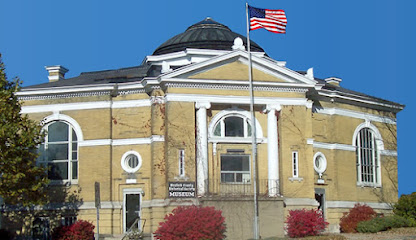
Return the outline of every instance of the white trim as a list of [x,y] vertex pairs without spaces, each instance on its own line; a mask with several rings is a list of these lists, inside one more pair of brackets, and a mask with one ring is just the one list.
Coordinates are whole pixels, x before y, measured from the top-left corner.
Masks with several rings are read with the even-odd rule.
[[[126,151],[128,152],[124,153],[121,159],[121,165],[124,171],[125,171],[128,173],[134,173],[138,171],[141,168],[142,164],[142,158],[140,154],[138,152],[134,151]],[[126,163],[127,159],[127,157],[130,155],[134,155],[136,156],[138,160],[138,164],[136,167],[132,168]]]
[[398,155],[396,150],[380,150],[380,155],[384,156],[397,157]]
[[[251,142],[251,138],[250,136],[244,137],[224,137],[214,136],[215,127],[218,121],[229,116],[233,116],[240,117],[249,122],[251,121],[251,116],[249,112],[245,110],[237,108],[230,108],[221,111],[214,116],[209,124],[208,129],[208,135],[209,141],[212,141],[212,139],[217,139],[220,141],[228,141],[229,138],[232,142],[236,142],[233,140],[240,141],[249,140],[249,138]],[[256,129],[256,138],[263,138],[263,131],[261,126],[257,118],[255,119]]]
[[367,205],[375,209],[381,209],[388,210],[392,210],[392,208],[391,204],[387,203],[383,203],[367,202],[362,202],[344,201],[326,201],[326,207],[329,208],[353,208],[355,204],[357,204],[358,203]]
[[[123,218],[123,228],[122,232],[124,233],[126,228],[126,198],[128,194],[138,194],[140,195],[139,206],[140,209],[138,214],[141,219],[142,205],[142,200],[144,193],[142,189],[140,188],[129,188],[127,189],[123,189],[123,202],[122,206],[123,212],[122,210]],[[139,230],[141,230],[141,220],[140,222],[139,220],[138,225]]]
[[[233,137],[228,137],[224,138],[220,137],[212,137],[208,139],[208,142],[216,144],[217,143],[239,143],[237,144],[244,143],[251,143],[253,139],[249,138]],[[256,139],[256,143],[259,144],[268,143],[267,138],[263,138],[258,138]]]
[[339,94],[339,92],[335,92],[326,90],[322,90],[318,91],[319,95],[331,98],[338,98],[347,100],[352,101],[364,103],[368,104],[375,105],[388,108],[402,110],[403,108],[403,106],[398,106],[399,104],[396,105],[392,104],[388,104],[379,102],[372,100],[367,100],[363,99],[364,97],[362,96],[350,94],[348,94],[352,96],[347,96]]
[[[314,170],[318,173],[320,179],[321,179],[324,172],[326,171],[327,167],[327,160],[324,154],[320,152],[318,152],[314,154],[313,161]],[[319,157],[321,157],[322,161],[320,163],[320,167],[316,166],[316,159]]]
[[318,202],[314,199],[308,198],[286,198],[285,197],[284,202],[286,205],[287,206],[315,206],[315,207],[319,206]]
[[111,139],[97,139],[93,140],[89,140],[79,141],[79,146],[82,147],[99,146],[107,145],[111,145],[112,142]]
[[[368,186],[369,187],[381,187],[382,182],[381,177],[381,166],[380,151],[384,150],[384,146],[382,138],[380,133],[378,129],[368,121],[364,121],[366,122],[360,124],[355,130],[352,141],[353,146],[360,150],[358,146],[356,146],[356,142],[357,138],[361,136],[360,133],[362,130],[368,128],[372,134],[371,135],[371,140],[369,141],[374,141],[376,146],[371,146],[371,156],[366,155],[362,154],[356,154],[357,162],[357,167],[356,165],[357,173],[357,186],[364,187]],[[373,168],[371,172],[374,172],[374,180],[370,182],[364,182],[362,179],[361,165],[368,161],[369,158],[375,162],[370,166]],[[360,158],[364,156],[364,160]],[[358,139],[359,143],[361,141]],[[365,149],[365,147],[361,147]]]
[[[355,152],[356,151],[356,147],[352,145],[337,143],[327,143],[314,141],[314,139],[307,139],[307,144],[309,145],[313,145],[314,148],[318,148],[332,150],[339,150]],[[397,157],[398,155],[396,150],[378,150],[380,151],[380,155],[385,156],[392,156]]]
[[151,106],[151,100],[149,99],[141,99],[139,100],[133,100],[117,101],[113,101],[112,104],[112,108],[116,109],[121,108],[141,107],[147,107]]
[[45,125],[50,123],[54,121],[62,121],[66,122],[71,125],[75,132],[77,136],[77,140],[78,144],[84,140],[82,130],[80,126],[77,122],[77,121],[67,115],[59,113],[60,112],[55,112],[55,113],[44,118],[41,122],[42,125]]
[[336,108],[315,108],[314,110],[318,113],[322,114],[333,115],[337,115],[349,117],[371,121],[384,123],[391,124],[396,124],[397,122],[395,118],[387,117],[366,113],[351,110]]
[[[188,75],[194,72],[198,72],[211,66],[220,65],[224,63],[228,63],[233,60],[248,64],[248,52],[246,51],[237,50],[220,55],[212,57],[204,61],[186,66],[172,72],[165,74],[160,75],[161,82],[162,80],[170,78],[174,78],[181,75],[188,74]],[[252,62],[255,67],[263,71],[267,70],[268,73],[283,79],[287,81],[294,82],[294,80],[307,84],[308,84],[312,87],[318,82],[307,78],[305,76],[297,72],[282,66],[275,61],[272,61],[268,58],[251,55]]]
[[80,147],[100,146],[107,145],[118,146],[133,145],[137,145],[150,144],[154,142],[164,142],[165,140],[163,135],[152,135],[151,137],[147,138],[139,138],[119,139],[112,139],[114,140],[108,139],[100,139],[88,140],[80,141],[78,142]]
[[[246,80],[219,79],[208,79],[186,78],[167,78],[162,80],[162,82],[175,83],[182,83],[199,85],[200,84],[205,84],[221,85],[225,86],[227,90],[230,84],[232,89],[232,85],[242,85],[248,88],[248,81]],[[309,88],[313,87],[309,84],[293,82],[281,82],[261,81],[254,82],[255,87],[279,87],[283,89],[286,88],[290,89],[293,88],[299,88],[303,89],[302,92],[306,92]]]
[[[210,95],[188,94],[183,94],[167,93],[166,96],[167,101],[192,102],[200,102],[198,101],[205,102],[217,103],[238,104],[245,104],[245,105],[250,103],[250,99],[246,96],[234,96]],[[254,103],[258,105],[276,104],[285,105],[294,105],[309,106],[310,104],[307,98],[289,98],[267,97],[255,97]]]
[[144,107],[151,106],[150,99],[140,99],[142,100],[137,100],[115,101],[107,101],[85,102],[80,102],[60,104],[39,105],[27,106],[22,106],[21,113],[24,114],[32,113],[47,112],[67,111],[76,110],[84,110],[95,109],[112,108],[116,109],[121,108],[140,107]]

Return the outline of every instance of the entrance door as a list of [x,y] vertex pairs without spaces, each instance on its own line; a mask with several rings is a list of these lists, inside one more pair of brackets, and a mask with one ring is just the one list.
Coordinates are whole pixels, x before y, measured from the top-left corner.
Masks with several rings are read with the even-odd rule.
[[324,218],[324,220],[326,216],[325,201],[325,189],[317,188],[315,190],[315,200],[319,203],[318,210],[321,210]]
[[[124,215],[125,225],[124,223],[125,228],[124,231],[128,231],[132,226],[134,230],[135,229],[139,229],[140,224],[140,220],[136,220],[141,218],[140,217],[140,202],[141,194],[139,193],[125,193],[124,198]],[[136,221],[136,223],[134,226],[133,225]]]

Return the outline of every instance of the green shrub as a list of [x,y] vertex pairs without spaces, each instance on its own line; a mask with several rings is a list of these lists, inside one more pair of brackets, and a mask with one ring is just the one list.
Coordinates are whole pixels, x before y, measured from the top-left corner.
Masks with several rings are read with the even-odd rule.
[[393,228],[409,227],[413,226],[412,221],[404,217],[396,215],[391,215],[393,216],[379,217],[367,221],[363,221],[357,224],[357,231],[363,233],[374,233],[387,230]]
[[413,219],[414,222],[416,222],[416,192],[412,192],[414,193],[407,195],[403,195],[399,198],[398,202],[394,205],[394,209],[393,210],[395,214],[406,218]]
[[369,220],[374,218],[378,215],[377,214],[372,208],[366,205],[356,204],[355,204],[353,208],[347,213],[344,213],[343,217],[340,220],[340,228],[341,232],[351,233],[356,232],[357,224],[360,222]]

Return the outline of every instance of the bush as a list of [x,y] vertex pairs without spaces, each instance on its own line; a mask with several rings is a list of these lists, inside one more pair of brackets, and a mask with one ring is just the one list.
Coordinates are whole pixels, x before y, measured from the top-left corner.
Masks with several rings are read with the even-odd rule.
[[398,202],[394,205],[394,210],[393,208],[394,213],[398,215],[406,218],[413,219],[413,221],[416,221],[416,192],[412,192],[414,193],[407,195],[403,195],[399,198]]
[[69,226],[61,226],[54,229],[52,235],[52,239],[57,240],[89,240],[94,239],[94,230],[95,226],[91,223],[87,221],[81,220],[80,220]]
[[343,217],[340,220],[340,228],[341,232],[351,233],[356,232],[357,232],[357,224],[360,222],[370,220],[376,217],[377,213],[370,207],[364,204],[364,205],[359,204],[355,204],[354,206],[348,213],[344,213]]
[[224,218],[221,211],[217,210],[213,207],[208,207],[190,206],[188,207],[179,207],[174,209],[171,214],[165,215],[165,222],[161,222],[158,229],[155,232],[157,239],[164,240],[183,240],[181,239],[194,240],[206,239],[215,240],[221,240],[225,238],[226,227],[225,225]]
[[296,237],[315,236],[323,232],[328,224],[329,223],[325,222],[321,211],[316,210],[312,209],[313,210],[300,209],[302,210],[290,210],[286,221],[287,227],[286,225],[286,230],[289,236],[293,238]]
[[387,230],[393,228],[410,227],[413,225],[411,220],[408,219],[404,217],[396,215],[392,215],[394,216],[380,217],[374,218],[370,220],[358,223],[357,227],[357,231],[363,233],[368,233],[366,232],[374,233]]

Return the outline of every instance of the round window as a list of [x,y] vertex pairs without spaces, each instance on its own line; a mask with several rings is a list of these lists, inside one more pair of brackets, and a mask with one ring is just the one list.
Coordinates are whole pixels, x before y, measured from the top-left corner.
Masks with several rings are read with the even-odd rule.
[[315,154],[314,159],[314,167],[315,171],[319,174],[320,177],[322,177],[322,175],[326,170],[327,166],[327,162],[325,156],[320,152],[319,152]]
[[133,173],[139,170],[141,166],[142,162],[142,160],[140,154],[134,151],[127,151],[123,156],[121,160],[121,165],[123,169],[124,170],[129,173]]

